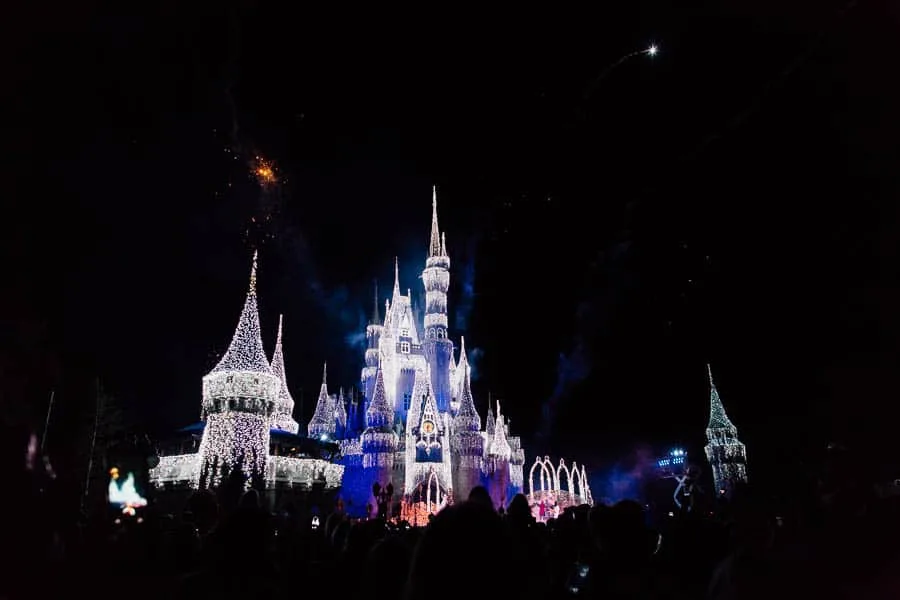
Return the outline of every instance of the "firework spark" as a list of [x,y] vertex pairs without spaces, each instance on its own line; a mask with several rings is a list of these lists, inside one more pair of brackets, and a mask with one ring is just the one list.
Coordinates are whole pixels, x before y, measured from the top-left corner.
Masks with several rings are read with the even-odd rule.
[[275,168],[271,162],[260,156],[256,156],[254,162],[252,171],[259,184],[264,187],[275,184],[278,180]]

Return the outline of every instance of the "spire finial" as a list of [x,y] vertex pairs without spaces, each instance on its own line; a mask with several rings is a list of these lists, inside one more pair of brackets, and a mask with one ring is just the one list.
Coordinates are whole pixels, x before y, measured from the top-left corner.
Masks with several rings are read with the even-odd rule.
[[283,316],[283,314],[279,314],[278,328],[277,331],[276,346],[282,345]]
[[399,283],[399,264],[398,257],[395,256],[395,268],[394,291],[394,297],[399,296],[400,292]]
[[445,232],[441,232],[441,237],[442,255],[446,256],[447,254],[446,243]]
[[441,238],[439,230],[437,214],[437,203],[436,186],[433,186],[433,208],[431,233],[429,249],[429,257],[442,256]]
[[324,363],[323,364],[323,385],[327,385],[327,362],[326,362]]
[[372,324],[376,325],[380,324],[380,320],[378,300],[378,290],[377,279],[373,280],[374,288],[374,302],[372,318]]
[[711,369],[710,363],[707,363],[708,375],[709,382],[710,386],[714,387],[714,383],[712,374]]
[[258,250],[254,250],[250,278],[249,291],[249,295],[256,296],[257,265],[258,255]]

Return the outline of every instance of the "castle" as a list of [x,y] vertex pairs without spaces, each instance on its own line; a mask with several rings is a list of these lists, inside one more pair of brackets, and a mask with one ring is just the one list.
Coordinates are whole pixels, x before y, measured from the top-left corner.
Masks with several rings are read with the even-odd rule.
[[425,291],[424,316],[419,323],[409,290],[402,294],[396,260],[392,295],[385,300],[383,320],[380,315],[377,293],[372,318],[366,329],[366,346],[360,384],[364,402],[329,393],[326,369],[314,415],[308,425],[308,436],[340,441],[344,471],[342,491],[349,512],[358,514],[374,505],[373,486],[393,489],[393,502],[400,502],[406,514],[431,513],[455,498],[464,500],[476,485],[486,486],[496,506],[506,505],[513,495],[522,491],[524,456],[520,438],[512,435],[499,401],[488,409],[484,425],[475,405],[464,341],[461,337],[457,362],[455,345],[448,335],[448,291],[450,283],[450,263],[444,234],[438,228],[436,189],[433,197],[430,241],[422,275]]

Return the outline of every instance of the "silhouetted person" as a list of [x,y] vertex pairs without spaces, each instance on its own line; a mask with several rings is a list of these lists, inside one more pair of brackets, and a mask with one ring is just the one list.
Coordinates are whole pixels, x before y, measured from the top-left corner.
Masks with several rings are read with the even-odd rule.
[[[521,596],[520,579],[512,575],[511,544],[502,520],[493,510],[481,503],[469,501],[447,507],[437,514],[427,528],[414,554],[406,591],[406,600],[456,600],[467,597],[490,598],[516,598]],[[448,578],[448,565],[460,564]]]
[[468,500],[475,503],[480,504],[492,510],[494,510],[493,502],[486,488],[482,486],[476,486],[471,491],[469,495]]
[[362,591],[369,593],[375,598],[398,598],[402,592],[409,572],[410,556],[410,551],[405,542],[397,536],[392,535],[377,542],[371,549],[366,558],[362,581],[364,581]]

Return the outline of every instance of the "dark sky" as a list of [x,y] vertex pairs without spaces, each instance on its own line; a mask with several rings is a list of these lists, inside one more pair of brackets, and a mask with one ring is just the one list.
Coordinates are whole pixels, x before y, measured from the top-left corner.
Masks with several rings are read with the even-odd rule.
[[[373,278],[388,292],[394,255],[401,259],[402,286],[417,289],[428,237],[431,185],[438,185],[440,214],[453,263],[451,325],[477,357],[476,401],[483,413],[489,392],[503,400],[515,428],[537,447],[591,462],[629,454],[638,444],[686,444],[699,451],[708,410],[704,362],[712,362],[726,407],[748,444],[751,464],[783,464],[788,452],[835,437],[880,446],[890,428],[873,406],[892,406],[897,390],[897,309],[898,90],[895,76],[900,14],[886,2],[760,2],[630,2],[600,7],[597,12],[348,16],[235,5],[212,13],[164,3],[152,14],[59,11],[25,16],[10,38],[5,86],[13,103],[4,133],[9,149],[4,242],[11,254],[4,317],[13,342],[5,353],[6,401],[40,416],[51,386],[73,416],[95,374],[153,431],[165,431],[197,418],[201,377],[227,345],[242,304],[252,243],[261,240],[261,315],[270,353],[278,312],[285,313],[287,370],[294,396],[309,416],[325,359],[333,386],[356,383],[362,358],[357,338],[371,309]],[[284,184],[265,195],[246,174],[256,153],[275,161]],[[608,74],[587,101],[583,90],[610,62],[653,41],[661,46],[658,57],[636,56]],[[557,395],[549,439],[537,442],[544,406]],[[264,214],[272,217],[262,230],[248,225]]]

